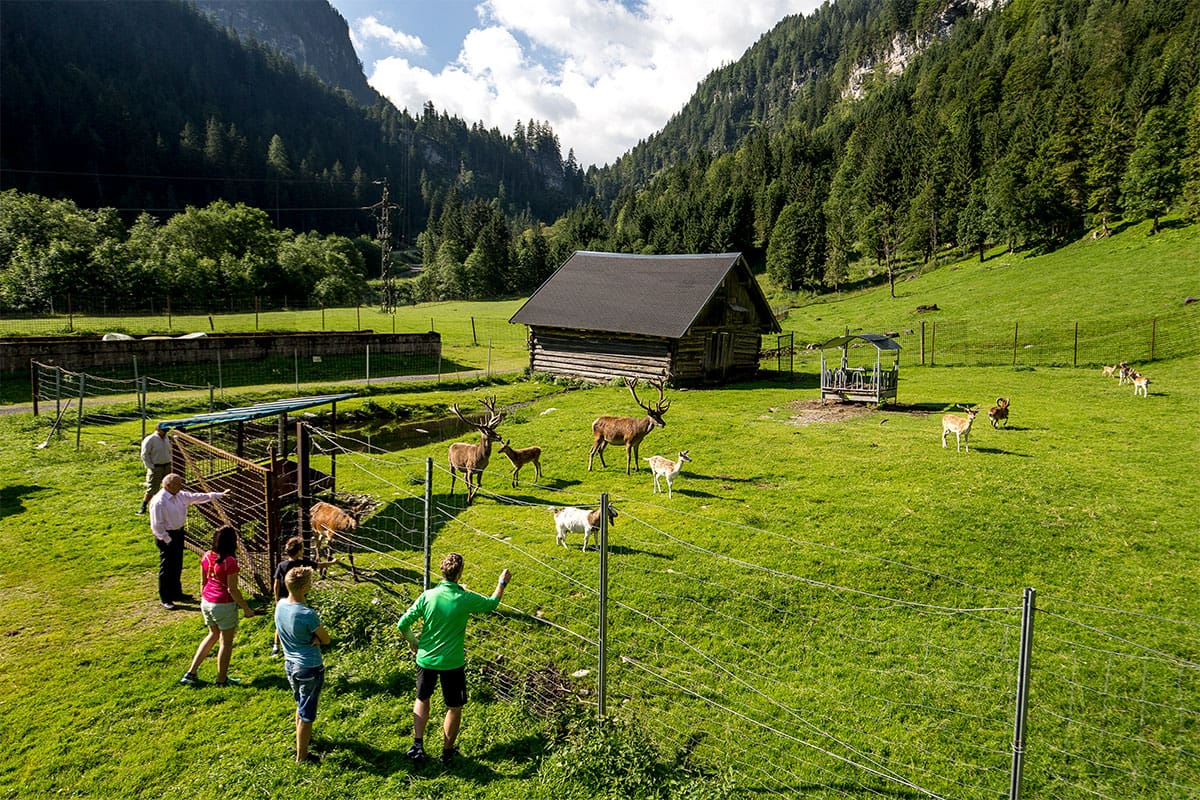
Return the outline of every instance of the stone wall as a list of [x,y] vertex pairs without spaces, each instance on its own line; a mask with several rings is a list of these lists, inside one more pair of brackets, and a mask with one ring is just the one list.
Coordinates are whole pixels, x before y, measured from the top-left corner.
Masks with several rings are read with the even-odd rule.
[[267,333],[239,334],[218,334],[192,338],[149,337],[127,340],[104,341],[98,337],[20,337],[0,339],[0,371],[28,371],[31,359],[76,371],[127,365],[135,355],[140,367],[214,361],[218,354],[224,361],[243,361],[296,356],[303,358],[364,353],[369,344],[372,353],[438,356],[441,348],[440,334],[433,332],[414,334],[377,334],[370,331],[355,332],[275,334]]

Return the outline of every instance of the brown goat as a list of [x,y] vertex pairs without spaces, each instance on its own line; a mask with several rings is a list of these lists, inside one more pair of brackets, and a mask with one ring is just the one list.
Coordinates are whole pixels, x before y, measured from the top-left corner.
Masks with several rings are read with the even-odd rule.
[[589,454],[588,471],[592,469],[593,456],[599,454],[602,466],[606,467],[603,452],[608,444],[625,445],[627,459],[626,474],[630,474],[630,467],[638,471],[638,450],[640,443],[650,431],[657,427],[665,427],[663,416],[669,408],[671,401],[663,401],[664,381],[648,381],[649,385],[657,389],[659,397],[653,409],[639,400],[636,393],[636,379],[625,378],[625,383],[637,404],[647,412],[645,418],[605,416],[598,417],[593,423],[594,442]]
[[994,428],[998,428],[998,422],[1003,421],[1007,428],[1009,413],[1009,399],[997,397],[996,406],[990,408],[988,414],[991,423]]
[[466,443],[455,443],[450,445],[448,455],[451,477],[450,495],[453,494],[456,471],[462,471],[467,487],[467,502],[470,503],[481,486],[482,474],[490,459],[491,448],[493,443],[500,440],[495,428],[502,419],[502,414],[495,411],[496,399],[494,395],[490,402],[485,399],[480,401],[489,413],[488,421],[484,423],[467,419],[460,411],[457,404],[452,405],[452,411],[459,419],[477,429],[481,436],[481,442],[477,445]]
[[519,483],[519,472],[524,465],[533,462],[535,469],[535,481],[539,481],[541,477],[540,459],[541,448],[536,446],[520,449],[513,449],[508,441],[502,441],[500,449],[513,466],[512,486],[516,488]]

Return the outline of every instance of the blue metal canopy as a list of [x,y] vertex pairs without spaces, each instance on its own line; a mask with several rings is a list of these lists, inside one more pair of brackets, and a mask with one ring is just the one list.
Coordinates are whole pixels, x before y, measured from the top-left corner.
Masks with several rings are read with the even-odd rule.
[[162,421],[159,425],[171,429],[182,429],[228,423],[243,422],[293,412],[357,397],[357,393],[338,394],[286,399],[262,403],[245,407],[198,415],[183,419]]

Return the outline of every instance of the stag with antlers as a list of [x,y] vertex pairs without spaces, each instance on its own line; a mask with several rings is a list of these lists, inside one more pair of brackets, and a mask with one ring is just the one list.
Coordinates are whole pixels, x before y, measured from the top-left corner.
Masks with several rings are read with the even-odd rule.
[[486,423],[470,420],[461,413],[457,404],[453,404],[451,409],[456,416],[465,423],[477,429],[481,436],[481,442],[477,445],[462,443],[451,444],[448,453],[451,477],[450,494],[453,494],[456,472],[462,471],[467,487],[467,502],[470,503],[481,486],[482,474],[489,461],[492,444],[501,440],[495,429],[502,418],[502,413],[495,411],[496,399],[494,395],[490,401],[483,399],[479,402],[488,410],[488,418]]
[[657,427],[665,427],[664,416],[670,405],[670,401],[664,401],[664,381],[648,381],[648,384],[658,390],[658,400],[653,408],[639,400],[636,391],[637,379],[626,378],[625,383],[637,404],[647,412],[645,418],[605,416],[597,417],[592,426],[594,442],[589,455],[588,468],[591,472],[593,456],[599,455],[602,466],[606,467],[603,452],[608,444],[625,445],[627,459],[626,474],[630,474],[631,463],[633,470],[638,471],[638,449],[641,442],[650,431]]

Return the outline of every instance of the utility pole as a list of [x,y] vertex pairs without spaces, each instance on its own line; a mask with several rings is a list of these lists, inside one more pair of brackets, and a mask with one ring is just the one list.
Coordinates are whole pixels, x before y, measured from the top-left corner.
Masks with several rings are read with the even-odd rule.
[[394,310],[394,295],[391,280],[391,247],[392,241],[391,230],[390,209],[401,207],[391,202],[389,198],[389,188],[387,178],[374,180],[373,184],[382,185],[382,198],[380,202],[364,209],[369,210],[376,214],[378,222],[378,230],[377,237],[379,241],[381,252],[381,311],[388,314]]

